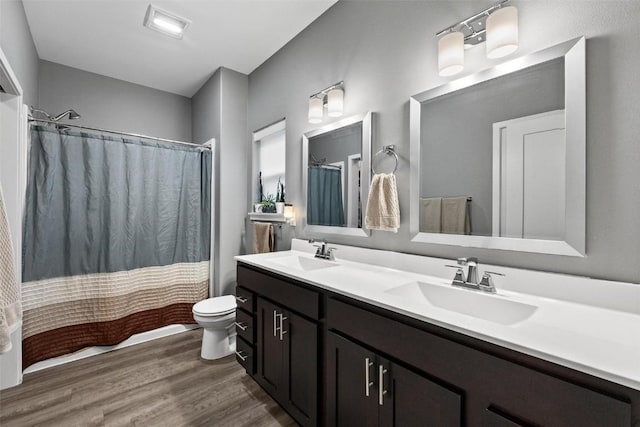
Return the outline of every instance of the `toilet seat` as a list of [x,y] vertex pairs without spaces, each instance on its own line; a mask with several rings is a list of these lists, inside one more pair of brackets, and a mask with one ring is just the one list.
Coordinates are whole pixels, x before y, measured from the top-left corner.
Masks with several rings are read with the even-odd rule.
[[194,305],[192,310],[194,314],[205,317],[212,317],[221,316],[232,313],[236,310],[236,301],[234,295],[228,295],[224,296],[216,297],[206,299],[199,302]]

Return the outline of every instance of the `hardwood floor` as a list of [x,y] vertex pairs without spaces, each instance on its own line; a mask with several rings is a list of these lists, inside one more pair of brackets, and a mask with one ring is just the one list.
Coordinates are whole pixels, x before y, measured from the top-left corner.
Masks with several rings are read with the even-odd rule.
[[19,426],[221,426],[292,426],[297,425],[245,372],[232,355],[217,361],[205,361],[199,358],[202,330],[198,329],[26,375],[22,385],[0,392],[0,427]]

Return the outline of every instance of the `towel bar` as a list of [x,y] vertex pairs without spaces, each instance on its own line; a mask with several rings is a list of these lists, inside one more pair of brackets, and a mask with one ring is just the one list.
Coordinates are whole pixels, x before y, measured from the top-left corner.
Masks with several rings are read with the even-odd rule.
[[[399,157],[395,151],[395,145],[386,145],[380,150],[375,154],[373,160],[374,160],[381,154],[393,155],[395,158],[395,166],[392,172],[390,173],[394,174],[397,170],[399,161]],[[378,173],[375,169],[375,168],[372,161],[372,171],[374,174]]]

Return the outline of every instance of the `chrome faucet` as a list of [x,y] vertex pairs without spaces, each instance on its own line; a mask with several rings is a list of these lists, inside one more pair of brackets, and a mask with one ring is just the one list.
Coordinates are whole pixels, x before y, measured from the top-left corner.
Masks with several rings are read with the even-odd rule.
[[457,258],[457,262],[459,266],[467,266],[468,268],[467,276],[465,282],[478,285],[478,276],[477,272],[478,260],[476,257],[465,257],[463,258]]
[[320,240],[310,239],[307,241],[311,244],[316,243],[320,243],[312,245],[317,248],[315,255],[316,258],[324,259],[329,260],[334,260],[335,256],[332,252],[336,249],[330,246],[326,240]]
[[[457,265],[445,265],[448,267],[457,269],[452,284],[454,286],[491,293],[496,293],[496,288],[492,279],[492,275],[504,276],[504,274],[490,271],[485,271],[480,281],[478,281],[478,261],[476,257],[457,258]],[[465,275],[464,267],[469,267],[466,276]]]

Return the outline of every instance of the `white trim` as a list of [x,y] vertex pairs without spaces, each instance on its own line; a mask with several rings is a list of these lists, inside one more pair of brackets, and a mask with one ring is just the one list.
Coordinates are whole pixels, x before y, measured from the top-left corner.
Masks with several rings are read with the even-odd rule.
[[252,142],[256,142],[266,137],[281,131],[286,131],[286,119],[284,118],[272,124],[253,132],[253,137]]
[[[0,94],[0,146],[0,182],[3,186],[4,194],[8,212],[15,256],[17,285],[21,288],[22,246],[22,224],[26,184],[26,160],[28,127],[26,117],[26,108],[23,104],[23,90],[4,53],[0,47],[0,82],[5,92]],[[20,321],[15,329],[11,334],[12,350],[0,356],[0,389],[8,388],[22,383],[22,322]]]
[[0,47],[0,84],[4,89],[7,94],[18,96],[23,96],[23,90],[16,75],[15,74],[12,69],[9,62],[2,49]]
[[30,374],[45,369],[83,359],[121,349],[146,342],[199,328],[197,324],[189,325],[177,324],[175,325],[170,325],[157,329],[136,334],[124,341],[116,345],[110,346],[95,346],[89,347],[71,354],[61,356],[49,359],[33,364],[24,370],[24,374]]
[[210,192],[211,190],[210,199],[210,259],[209,268],[210,266],[209,275],[209,297],[215,296],[216,283],[217,277],[217,270],[215,264],[215,237],[216,233],[215,226],[216,213],[215,209],[216,201],[216,175],[215,171],[216,159],[216,151],[217,147],[215,138],[212,138],[203,145],[211,147],[211,177]]

